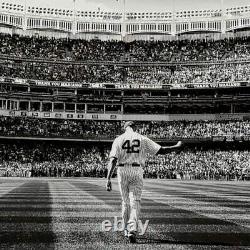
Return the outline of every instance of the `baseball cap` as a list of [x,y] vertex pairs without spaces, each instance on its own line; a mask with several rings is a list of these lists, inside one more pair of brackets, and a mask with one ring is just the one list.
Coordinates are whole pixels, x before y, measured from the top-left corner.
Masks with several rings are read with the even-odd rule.
[[127,121],[126,122],[125,121],[123,125],[124,131],[128,126],[132,127],[136,124],[132,121]]

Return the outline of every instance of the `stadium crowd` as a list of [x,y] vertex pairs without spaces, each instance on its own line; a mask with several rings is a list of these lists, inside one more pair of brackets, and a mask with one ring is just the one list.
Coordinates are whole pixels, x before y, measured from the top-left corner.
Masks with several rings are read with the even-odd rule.
[[106,162],[102,160],[106,155],[102,155],[101,151],[94,147],[71,146],[73,147],[42,143],[40,144],[31,145],[27,144],[23,145],[13,144],[0,144],[0,168],[2,172],[1,176],[11,176],[34,177],[78,177],[82,176],[89,177],[104,177],[107,171]]
[[173,61],[179,62],[188,61],[212,61],[225,60],[244,59],[249,58],[250,53],[249,42],[249,37],[238,38],[218,40],[187,40],[165,41],[136,41],[129,43],[118,41],[102,41],[97,39],[88,41],[77,39],[58,39],[43,37],[28,37],[16,35],[0,34],[0,54],[9,55],[19,57],[42,58],[55,60],[76,61],[105,61],[118,62],[127,60],[131,62],[147,61],[149,62],[164,61],[168,62]]
[[[7,136],[22,136],[26,137],[30,136],[51,137],[76,138],[100,138],[104,137],[109,138],[114,138],[116,135],[121,134],[121,121],[106,121],[84,120],[45,119],[32,118],[26,117],[0,117],[0,135]],[[154,138],[202,138],[216,136],[250,136],[250,121],[245,121],[231,120],[229,121],[151,121],[137,122],[137,129],[139,133]]]
[[244,170],[248,168],[250,163],[249,151],[243,151],[231,150],[227,151],[223,150],[195,150],[191,151],[181,151],[178,155],[174,152],[166,155],[159,155],[156,157],[151,157],[148,162],[146,167],[145,172],[146,177],[153,178],[168,178],[173,179],[177,178],[184,179],[215,180],[226,180],[235,179],[239,180],[243,178]]
[[123,68],[115,65],[82,65],[62,64],[44,63],[34,62],[16,63],[3,61],[0,64],[0,77],[6,77],[37,80],[52,81],[78,82],[87,83],[98,83],[107,82],[118,83],[122,82],[123,76]]
[[[0,144],[0,176],[33,177],[97,177],[104,178],[107,174],[107,166],[109,150],[107,148],[88,145],[68,145],[50,144],[43,142],[38,143],[12,144]],[[173,153],[165,155],[157,155],[148,159],[144,167],[144,178],[190,179],[209,180],[228,180],[235,179],[239,180],[244,179],[245,169],[249,168],[250,159],[249,156],[250,151],[228,150],[230,151],[220,150],[207,150],[196,149],[192,150],[185,150],[180,153]]]
[[250,81],[250,63],[225,64],[188,66],[180,65],[175,67],[161,66],[127,66],[107,65],[103,64],[99,65],[57,64],[33,62],[17,63],[3,60],[0,64],[0,77],[8,77],[22,79],[42,80],[51,81],[77,82],[86,83],[111,83],[134,84],[149,84],[153,85],[160,84],[173,84],[196,83],[212,83],[223,82],[246,81]]
[[31,136],[54,137],[65,137],[63,138],[71,137],[75,138],[88,137],[92,137],[96,138],[104,136],[115,137],[120,128],[120,122],[98,121],[88,121],[66,120],[58,120],[29,118],[7,117],[0,117],[0,134],[6,136]]
[[[119,41],[115,41],[56,39],[52,39],[44,37],[27,37],[15,35],[0,34],[0,77],[8,77],[37,80],[58,81],[93,83],[101,83],[105,82],[133,84],[173,84],[186,83],[248,81],[250,78],[250,64],[248,61],[242,62],[242,60],[250,60],[250,54],[249,37],[219,40],[215,41],[203,40],[156,41],[135,41],[130,43],[126,43]],[[171,64],[167,66],[150,65],[151,62],[166,62]],[[130,65],[137,62],[146,62],[150,64],[146,66],[138,64]],[[191,62],[195,63],[188,66],[184,62]],[[9,56],[18,57],[10,60]],[[1,55],[7,55],[8,58],[1,57]],[[236,64],[234,60],[240,60]],[[197,62],[203,61],[203,65]]]

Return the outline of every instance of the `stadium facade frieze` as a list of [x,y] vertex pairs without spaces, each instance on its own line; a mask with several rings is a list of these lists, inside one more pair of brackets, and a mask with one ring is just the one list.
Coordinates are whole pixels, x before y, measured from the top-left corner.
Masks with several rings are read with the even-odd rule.
[[205,120],[209,121],[217,120],[215,121],[222,120],[222,121],[229,120],[239,120],[250,119],[250,114],[245,113],[223,114],[166,114],[162,115],[158,114],[153,115],[151,114],[130,114],[108,113],[104,114],[96,113],[86,113],[52,112],[40,112],[26,111],[6,110],[0,109],[0,116],[13,117],[29,117],[33,118],[56,119],[64,119],[87,120],[108,120],[119,121],[124,120],[147,121],[180,121],[184,120],[191,121],[196,121]]
[[179,11],[155,12],[150,11],[146,12],[127,12],[125,8],[121,11],[85,10],[78,9],[74,1],[72,1],[72,8],[68,9],[56,8],[49,8],[43,5],[39,6],[23,4],[16,4],[14,0],[7,1],[3,1],[0,7],[0,19],[1,25],[0,32],[13,33],[17,33],[23,35],[43,35],[57,37],[63,37],[91,39],[96,38],[106,40],[112,39],[129,41],[134,40],[153,40],[180,39],[181,36],[185,37],[190,34],[194,36],[198,33],[207,33],[202,35],[207,39],[225,36],[234,36],[236,32],[250,27],[250,6],[240,6],[232,8],[221,7],[220,9],[188,10]]

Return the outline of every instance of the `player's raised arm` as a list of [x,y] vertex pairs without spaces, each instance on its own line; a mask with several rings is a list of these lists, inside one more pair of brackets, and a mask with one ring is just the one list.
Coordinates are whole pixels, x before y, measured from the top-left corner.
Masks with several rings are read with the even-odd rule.
[[162,146],[157,153],[158,154],[166,154],[173,151],[178,150],[182,147],[183,143],[180,141],[178,141],[178,143],[172,146]]
[[144,137],[145,147],[145,153],[151,155],[164,154],[169,153],[176,150],[180,150],[181,146],[182,147],[183,144],[180,140],[176,145],[170,146],[162,146],[150,139],[146,137]]

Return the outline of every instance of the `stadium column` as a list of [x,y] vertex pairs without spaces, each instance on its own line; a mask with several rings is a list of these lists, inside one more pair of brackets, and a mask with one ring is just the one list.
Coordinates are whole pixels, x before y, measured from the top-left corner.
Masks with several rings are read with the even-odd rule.
[[20,105],[20,101],[17,101],[16,111],[17,110],[19,110]]
[[171,35],[174,36],[176,35],[176,29],[175,14],[175,2],[176,1],[172,0],[172,15],[171,30]]
[[25,0],[24,13],[23,19],[23,23],[22,27],[24,31],[27,29],[27,1]]
[[122,31],[121,29],[122,40],[125,40],[126,32],[126,0],[122,0],[123,2],[123,8],[122,23]]
[[73,0],[73,18],[72,31],[73,35],[75,35],[77,31],[77,27],[76,14],[76,0]]
[[221,0],[221,8],[222,12],[221,27],[221,33],[224,34],[226,33],[226,24],[225,13],[224,0]]
[[233,104],[231,104],[231,112],[232,114],[235,113],[235,105]]

